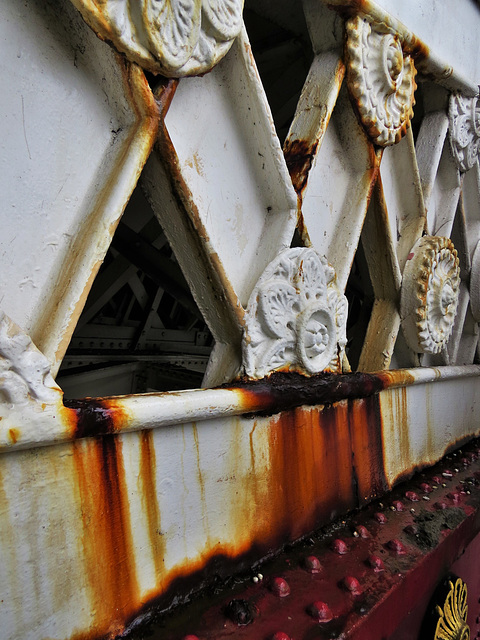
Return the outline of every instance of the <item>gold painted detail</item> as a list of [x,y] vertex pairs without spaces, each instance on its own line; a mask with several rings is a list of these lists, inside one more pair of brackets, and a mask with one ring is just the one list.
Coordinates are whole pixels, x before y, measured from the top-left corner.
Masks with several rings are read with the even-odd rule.
[[470,640],[470,630],[466,621],[468,612],[467,599],[467,584],[459,578],[455,582],[449,581],[449,591],[445,600],[443,607],[437,606],[437,612],[439,616],[435,633],[434,640]]

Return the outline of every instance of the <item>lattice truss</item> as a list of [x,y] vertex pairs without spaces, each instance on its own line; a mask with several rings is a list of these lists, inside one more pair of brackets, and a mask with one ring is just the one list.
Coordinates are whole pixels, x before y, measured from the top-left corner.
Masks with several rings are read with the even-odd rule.
[[[205,382],[209,385],[228,380],[242,370],[257,378],[279,367],[311,372],[349,369],[348,354],[358,352],[355,368],[372,371],[391,367],[473,363],[478,340],[475,252],[480,222],[477,101],[428,83],[423,88],[416,142],[410,125],[416,96],[415,51],[409,46],[407,37],[358,15],[346,20],[314,3],[305,2],[305,14],[315,55],[282,150],[244,29],[228,54],[207,76],[165,83],[157,94],[164,108],[158,145],[143,174],[144,186],[216,340]],[[355,279],[352,269],[363,273],[360,282],[365,303],[370,288],[373,305],[365,330],[354,332],[345,356],[347,310],[343,293]],[[296,226],[299,230],[294,249],[290,249]],[[351,308],[349,323],[358,322]],[[243,366],[240,347],[243,339]]]
[[[281,368],[312,374],[322,371],[375,370],[410,366],[472,363],[476,357],[480,314],[479,270],[480,252],[476,250],[480,232],[479,169],[480,110],[475,96],[462,95],[424,58],[417,76],[418,47],[412,34],[390,21],[390,26],[367,15],[338,13],[317,2],[304,0],[303,8],[314,57],[282,148],[242,19],[242,0],[148,3],[141,15],[123,3],[74,0],[88,24],[132,61],[158,76],[152,84],[160,114],[157,141],[139,180],[172,248],[198,306],[215,339],[203,385],[217,385],[243,374],[257,378]],[[285,23],[300,10],[300,3],[261,3]],[[284,101],[285,111],[297,97],[288,94]],[[281,92],[282,78],[277,79],[276,93]]]

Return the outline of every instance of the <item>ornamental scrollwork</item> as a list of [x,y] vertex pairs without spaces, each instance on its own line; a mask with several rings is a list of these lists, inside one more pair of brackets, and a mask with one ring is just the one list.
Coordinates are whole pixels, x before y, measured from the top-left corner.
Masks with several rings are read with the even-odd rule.
[[392,33],[380,25],[373,25],[365,19],[357,15],[346,22],[347,39],[346,44],[347,70],[347,85],[356,105],[362,124],[374,143],[381,146],[391,145],[399,141],[406,131],[413,114],[416,69],[412,57],[404,51],[398,35]]
[[438,620],[435,631],[434,640],[470,640],[470,630],[467,621],[468,608],[467,603],[467,584],[459,578],[455,582],[449,581],[449,589],[444,604],[441,606],[437,605],[436,610],[438,616]]
[[323,371],[341,372],[346,342],[347,299],[336,285],[335,272],[325,259],[311,248],[293,248],[282,251],[263,273],[253,291],[246,312],[246,326],[243,339],[243,357],[245,373],[249,377],[260,378],[275,370],[294,370],[310,375]]
[[460,268],[457,253],[451,240],[443,237],[424,236],[418,240],[408,257],[404,272],[401,293],[401,310],[402,326],[407,343],[416,353],[438,353],[444,349],[452,333],[458,304],[460,281]]
[[51,366],[48,360],[35,346],[30,338],[4,313],[0,311],[0,403],[6,403],[12,405],[22,405],[33,400],[42,403],[55,403],[62,394],[51,374]]
[[210,70],[228,51],[242,27],[243,0],[104,0],[100,2],[93,0],[72,0],[89,26],[96,32],[99,37],[110,42],[130,59],[149,71],[171,77],[181,77],[203,74]]
[[480,103],[478,97],[471,98],[463,96],[458,93],[450,95],[449,110],[449,134],[451,150],[458,167],[460,171],[465,172],[471,169],[477,161],[480,150]]

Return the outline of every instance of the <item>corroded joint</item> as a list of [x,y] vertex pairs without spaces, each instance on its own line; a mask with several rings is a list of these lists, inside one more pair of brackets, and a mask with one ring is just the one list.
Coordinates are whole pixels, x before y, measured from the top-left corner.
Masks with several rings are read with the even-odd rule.
[[346,21],[346,34],[347,84],[359,114],[361,122],[374,143],[381,146],[391,145],[399,141],[406,132],[413,114],[416,69],[412,58],[404,49],[400,37],[383,26],[372,23],[365,18],[356,16]]

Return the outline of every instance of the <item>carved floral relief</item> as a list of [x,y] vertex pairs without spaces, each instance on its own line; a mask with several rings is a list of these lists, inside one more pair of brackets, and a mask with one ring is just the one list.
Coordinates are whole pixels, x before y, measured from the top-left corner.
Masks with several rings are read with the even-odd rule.
[[347,299],[336,286],[334,270],[323,257],[310,248],[294,248],[282,251],[263,273],[250,298],[246,315],[246,328],[243,341],[244,366],[247,376],[260,378],[277,369],[296,370],[309,375],[323,371],[341,371],[346,339]]
[[394,35],[379,25],[373,25],[365,19],[357,15],[346,22],[347,37],[346,49],[347,61],[347,84],[358,110],[363,125],[374,143],[381,146],[391,145],[399,141],[404,134],[413,115],[416,70],[411,56],[405,53],[398,35]]
[[130,60],[137,63],[149,71],[171,77],[181,77],[201,74],[207,72],[226,54],[242,26],[243,0],[72,0],[73,4],[78,8],[87,23],[101,38],[109,41]]
[[451,240],[443,237],[423,236],[415,245],[407,260],[403,278],[401,294],[401,309],[402,325],[407,343],[416,353],[439,353],[446,345],[452,333],[458,305],[460,282],[460,268],[457,253]]
[[449,111],[449,122],[450,126],[449,130],[450,144],[454,158],[460,171],[465,172],[471,169],[477,161],[480,150],[480,104],[477,97],[469,98],[457,93],[450,96]]

